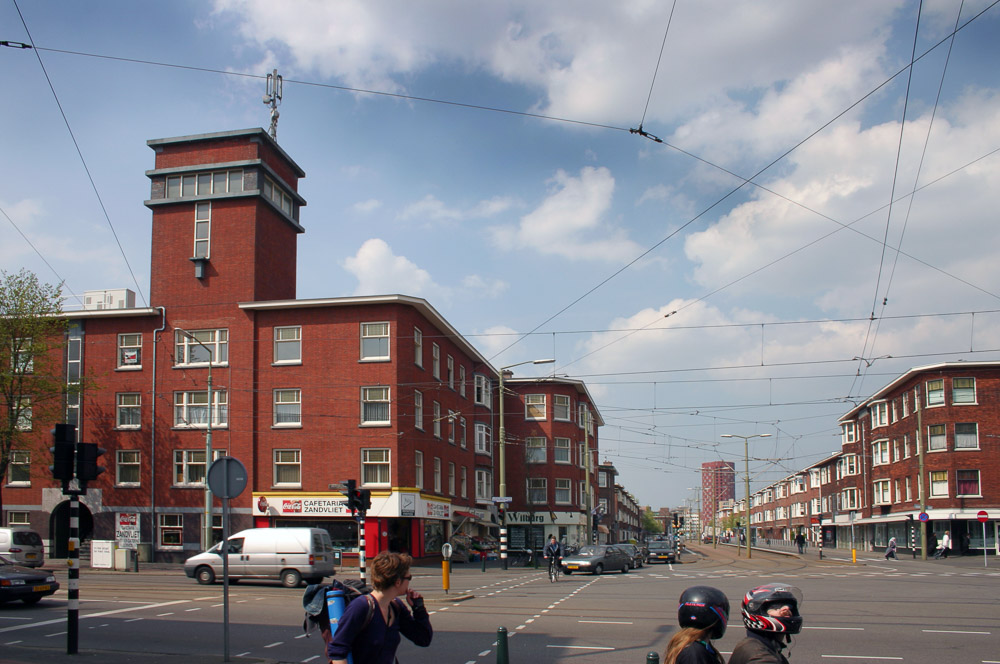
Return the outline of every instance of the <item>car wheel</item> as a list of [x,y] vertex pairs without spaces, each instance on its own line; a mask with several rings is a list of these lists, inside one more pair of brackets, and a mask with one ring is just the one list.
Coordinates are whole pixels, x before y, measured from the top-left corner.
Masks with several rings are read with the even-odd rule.
[[23,602],[28,605],[33,605],[38,603],[42,599],[42,595],[34,595],[22,598]]
[[215,574],[211,567],[205,566],[197,568],[195,575],[199,584],[208,585],[215,583]]
[[284,570],[281,575],[281,582],[284,587],[293,588],[298,587],[301,582],[301,576],[297,570]]
[[604,569],[602,564],[597,564],[594,570],[593,574],[596,575],[600,575],[603,573],[603,569]]

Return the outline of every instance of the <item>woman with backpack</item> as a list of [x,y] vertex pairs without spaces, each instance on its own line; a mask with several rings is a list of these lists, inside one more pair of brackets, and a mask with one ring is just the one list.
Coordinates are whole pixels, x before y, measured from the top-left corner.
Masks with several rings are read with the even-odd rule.
[[427,647],[431,642],[433,633],[422,595],[409,588],[411,557],[406,554],[382,552],[373,559],[371,572],[373,591],[348,603],[327,648],[327,654],[331,664],[346,664],[350,655],[354,664],[393,664],[402,634],[418,646]]

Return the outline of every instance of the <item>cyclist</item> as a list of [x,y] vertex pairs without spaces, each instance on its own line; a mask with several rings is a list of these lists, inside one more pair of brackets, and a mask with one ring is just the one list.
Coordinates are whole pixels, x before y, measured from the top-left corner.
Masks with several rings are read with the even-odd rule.
[[543,557],[548,561],[549,579],[554,581],[559,570],[560,562],[563,556],[562,546],[557,540],[553,533],[543,550]]

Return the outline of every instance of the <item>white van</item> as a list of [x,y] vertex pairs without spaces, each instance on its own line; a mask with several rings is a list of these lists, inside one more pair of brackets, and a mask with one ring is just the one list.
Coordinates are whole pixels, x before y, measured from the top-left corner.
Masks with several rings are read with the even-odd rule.
[[[334,575],[334,552],[328,531],[320,528],[258,528],[245,530],[228,537],[228,569],[230,579],[279,579],[285,587],[298,587],[303,579],[310,583],[321,583],[324,577]],[[202,584],[211,584],[223,576],[223,564],[221,542],[207,551],[187,559],[184,566],[186,575]]]
[[20,565],[27,567],[39,567],[44,563],[45,551],[44,544],[39,534],[27,528],[13,527],[0,527],[0,554]]

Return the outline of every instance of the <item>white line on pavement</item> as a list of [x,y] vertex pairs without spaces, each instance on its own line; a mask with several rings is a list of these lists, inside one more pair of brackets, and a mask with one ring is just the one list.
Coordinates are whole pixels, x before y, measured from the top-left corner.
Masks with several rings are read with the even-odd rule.
[[938,633],[961,634],[967,634],[990,635],[992,632],[980,631],[973,631],[951,630],[939,630],[923,629],[922,632],[929,633]]
[[319,657],[319,655],[315,655],[300,661],[303,663],[301,664],[305,664]]
[[490,650],[487,650],[480,652],[478,656],[481,657],[483,657],[487,655],[492,651]]
[[[177,604],[186,603],[190,600],[177,600],[162,603],[112,610],[90,614],[81,614],[78,618],[83,619],[100,617],[145,609],[158,608]],[[66,618],[60,618],[51,620],[13,626],[4,628],[0,628],[0,633],[36,627],[62,623],[66,622]]]
[[14,645],[22,642],[22,640],[15,640],[17,641],[13,641],[5,643],[4,645]]
[[808,629],[831,630],[843,630],[860,631],[864,631],[864,628],[856,627],[836,627],[814,626],[804,626],[803,629]]
[[279,646],[283,644],[283,642],[275,642],[264,646],[264,648],[271,648]]
[[614,650],[614,647],[583,646],[558,645],[546,645],[547,648],[577,649],[597,650],[608,651]]
[[584,623],[607,624],[614,624],[631,625],[635,623],[629,621],[616,621],[594,620],[578,620],[578,623]]
[[824,654],[820,657],[827,658],[858,659],[869,660],[903,660],[903,657],[883,656],[875,656],[867,655],[869,656],[853,655],[830,655]]

